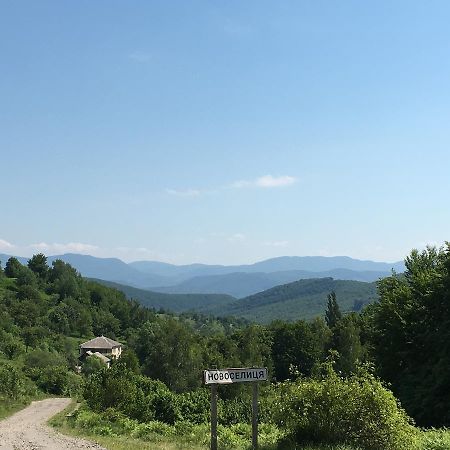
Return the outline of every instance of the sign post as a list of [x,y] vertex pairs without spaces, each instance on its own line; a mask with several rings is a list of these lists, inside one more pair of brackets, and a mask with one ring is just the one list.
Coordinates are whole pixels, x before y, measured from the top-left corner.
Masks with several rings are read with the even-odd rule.
[[252,407],[252,448],[253,450],[257,450],[258,448],[258,383],[253,383]]
[[267,381],[268,377],[267,368],[253,368],[240,368],[218,369],[204,370],[204,383],[211,386],[211,450],[217,450],[217,386],[220,384],[230,384],[246,382],[253,382],[252,409],[252,449],[257,450],[258,446],[258,381]]
[[217,384],[213,384],[211,387],[211,450],[217,450],[217,407],[218,393]]

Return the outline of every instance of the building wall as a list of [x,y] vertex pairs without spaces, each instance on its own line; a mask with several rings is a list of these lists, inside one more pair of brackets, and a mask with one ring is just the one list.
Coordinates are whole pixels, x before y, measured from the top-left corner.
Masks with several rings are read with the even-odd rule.
[[112,354],[111,352],[112,357],[117,359],[118,358],[121,356],[122,351],[122,347],[119,347],[112,349]]
[[80,357],[88,351],[92,351],[93,353],[98,352],[105,355],[111,355],[114,359],[120,358],[122,351],[122,347],[119,347],[111,349],[86,348],[81,348],[80,346]]

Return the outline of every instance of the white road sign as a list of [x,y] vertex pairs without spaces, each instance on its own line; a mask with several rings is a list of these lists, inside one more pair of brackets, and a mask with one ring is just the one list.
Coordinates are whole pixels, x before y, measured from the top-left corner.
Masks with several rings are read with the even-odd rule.
[[204,384],[226,384],[248,382],[267,381],[268,377],[267,368],[230,368],[226,369],[216,369],[204,370]]

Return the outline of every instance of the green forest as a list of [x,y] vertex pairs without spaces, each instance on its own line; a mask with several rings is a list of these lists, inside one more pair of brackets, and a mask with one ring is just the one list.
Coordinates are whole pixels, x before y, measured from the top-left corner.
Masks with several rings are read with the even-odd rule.
[[[421,252],[414,250],[405,258],[406,273],[383,278],[358,299],[328,279],[329,292],[320,293],[324,307],[319,315],[292,322],[277,320],[263,324],[255,323],[250,315],[238,318],[150,309],[116,289],[84,278],[67,263],[56,259],[50,267],[44,254],[35,254],[24,266],[13,256],[0,267],[0,415],[6,415],[32,399],[51,395],[72,397],[82,404],[77,410],[56,420],[55,424],[68,432],[92,436],[113,437],[157,442],[162,439],[188,446],[182,448],[207,448],[209,436],[210,392],[202,383],[202,370],[209,368],[265,366],[269,370],[270,382],[260,384],[260,444],[264,449],[324,448],[374,450],[427,450],[450,449],[450,394],[450,247],[448,243],[443,249],[429,248]],[[219,448],[250,449],[251,393],[245,384],[219,387]],[[119,341],[126,347],[121,357],[108,368],[95,356],[89,357],[78,372],[79,344],[101,334]],[[271,295],[293,289],[281,286],[244,300],[261,308]],[[304,280],[308,285],[311,290],[317,289],[317,280]],[[356,301],[360,302],[357,311],[348,312],[348,307]]]

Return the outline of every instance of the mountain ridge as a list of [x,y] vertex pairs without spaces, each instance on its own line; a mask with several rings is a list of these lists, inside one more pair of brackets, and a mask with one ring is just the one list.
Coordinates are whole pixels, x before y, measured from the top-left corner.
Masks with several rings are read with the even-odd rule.
[[[347,256],[328,257],[320,256],[283,256],[260,261],[253,264],[231,266],[200,264],[176,265],[155,261],[138,261],[126,263],[118,258],[101,258],[73,253],[48,256],[49,264],[59,258],[75,267],[84,277],[106,280],[141,289],[166,293],[183,294],[198,293],[231,295],[235,297],[244,297],[278,285],[302,279],[331,277],[335,279],[339,279],[371,282],[381,277],[388,276],[392,269],[401,272],[404,268],[403,262],[389,263],[355,259]],[[0,254],[0,259],[4,264],[10,255]],[[28,258],[18,257],[19,261],[25,264]]]

